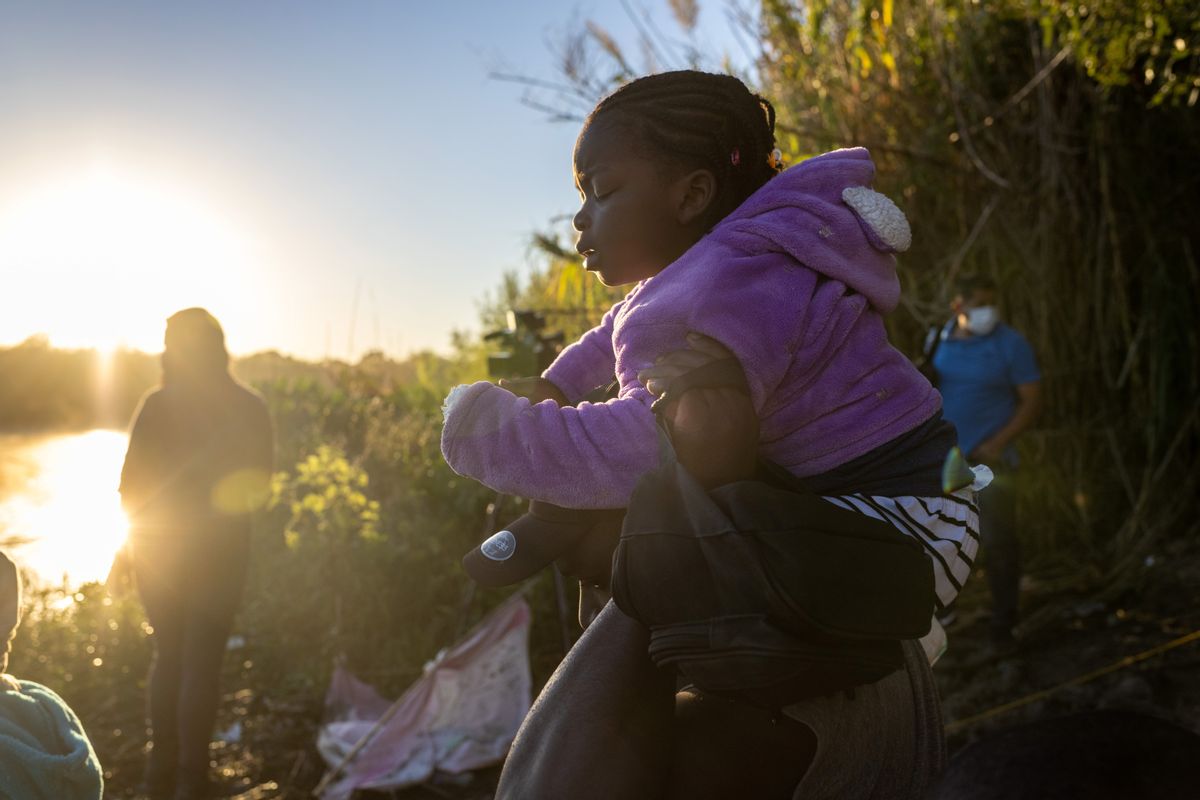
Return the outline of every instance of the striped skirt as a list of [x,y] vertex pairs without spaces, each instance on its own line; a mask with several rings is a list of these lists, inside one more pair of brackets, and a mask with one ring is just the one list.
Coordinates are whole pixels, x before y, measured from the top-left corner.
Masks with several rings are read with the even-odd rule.
[[903,496],[887,497],[852,494],[823,497],[834,505],[891,523],[896,529],[918,541],[933,562],[935,580],[936,610],[940,612],[950,605],[962,588],[973,566],[979,546],[979,513],[975,495],[990,483],[992,476],[991,470],[983,466],[975,466],[976,479],[972,485],[948,494],[934,497]]

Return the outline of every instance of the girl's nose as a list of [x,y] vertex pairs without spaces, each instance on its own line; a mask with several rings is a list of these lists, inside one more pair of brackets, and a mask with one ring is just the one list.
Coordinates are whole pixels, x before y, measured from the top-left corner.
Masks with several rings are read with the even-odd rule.
[[583,232],[587,227],[590,222],[589,215],[586,214],[586,206],[581,206],[580,210],[573,217],[572,222],[574,229],[579,232]]

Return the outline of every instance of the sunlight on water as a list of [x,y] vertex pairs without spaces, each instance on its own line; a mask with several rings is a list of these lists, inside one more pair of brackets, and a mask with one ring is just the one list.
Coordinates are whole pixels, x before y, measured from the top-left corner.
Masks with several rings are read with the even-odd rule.
[[45,436],[0,436],[0,540],[29,540],[6,548],[13,559],[48,583],[57,584],[64,579],[72,586],[106,577],[112,558],[127,535],[128,524],[120,505],[117,488],[127,442],[126,433],[108,430],[94,430],[87,433]]

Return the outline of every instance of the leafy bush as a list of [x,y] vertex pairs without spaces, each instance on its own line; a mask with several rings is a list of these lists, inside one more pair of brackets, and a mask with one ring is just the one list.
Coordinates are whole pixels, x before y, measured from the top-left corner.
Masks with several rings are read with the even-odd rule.
[[[264,692],[318,707],[335,659],[344,659],[351,669],[396,695],[421,673],[422,665],[496,602],[504,592],[475,592],[459,565],[460,557],[482,538],[486,506],[496,500],[494,493],[451,472],[439,454],[442,389],[420,385],[393,387],[348,370],[329,387],[306,381],[261,386],[277,425],[280,470],[275,479],[275,502],[255,537],[251,577],[240,625],[247,637],[249,655],[255,666],[250,679]],[[545,588],[533,596],[538,609],[537,648],[558,653],[553,596]],[[501,500],[500,520],[521,512],[517,499]]]

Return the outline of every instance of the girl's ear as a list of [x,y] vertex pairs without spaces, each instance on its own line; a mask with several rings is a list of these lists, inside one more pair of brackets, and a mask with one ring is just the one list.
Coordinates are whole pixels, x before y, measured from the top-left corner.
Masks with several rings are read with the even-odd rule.
[[677,219],[681,225],[689,225],[701,219],[714,200],[717,188],[716,176],[708,169],[699,169],[682,175],[676,183],[677,211]]

